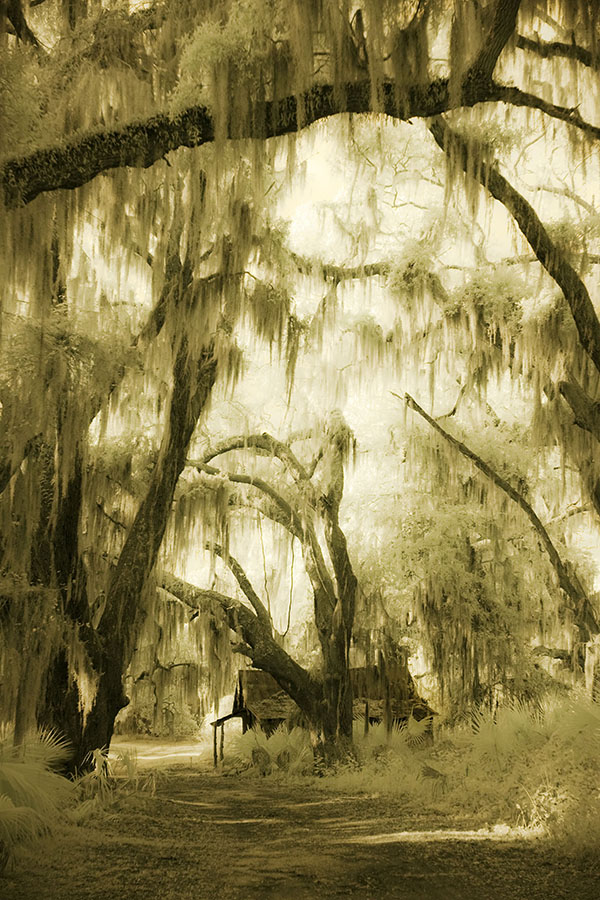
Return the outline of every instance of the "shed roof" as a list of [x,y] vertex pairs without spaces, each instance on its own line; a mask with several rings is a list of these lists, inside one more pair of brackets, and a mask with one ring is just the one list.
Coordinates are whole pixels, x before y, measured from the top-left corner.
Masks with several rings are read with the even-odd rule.
[[[353,708],[354,716],[364,715],[367,701],[370,718],[383,718],[386,704],[389,698],[391,715],[396,718],[408,717],[415,707],[420,707],[426,715],[436,714],[416,692],[406,665],[386,666],[385,674],[376,666],[350,668],[350,676],[354,695]],[[233,715],[246,709],[259,721],[270,719],[286,720],[299,712],[298,706],[270,674],[261,670],[247,669],[240,671],[233,706]],[[386,699],[386,678],[389,685],[389,693]]]

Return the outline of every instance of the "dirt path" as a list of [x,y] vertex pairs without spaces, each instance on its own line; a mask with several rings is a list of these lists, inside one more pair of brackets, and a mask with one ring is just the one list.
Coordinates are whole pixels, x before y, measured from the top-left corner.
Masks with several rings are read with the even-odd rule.
[[561,898],[596,900],[600,897],[600,860],[584,863],[557,854],[539,842],[483,839],[477,834],[423,840],[419,832],[462,827],[456,824],[421,816],[388,799],[335,796],[309,786],[284,784],[267,779],[183,773],[167,777],[154,798],[133,797],[95,827],[70,827],[60,838],[21,855],[17,869],[0,880],[0,896],[5,900],[203,900],[270,900],[320,900],[324,898],[401,898],[405,900],[557,900]]

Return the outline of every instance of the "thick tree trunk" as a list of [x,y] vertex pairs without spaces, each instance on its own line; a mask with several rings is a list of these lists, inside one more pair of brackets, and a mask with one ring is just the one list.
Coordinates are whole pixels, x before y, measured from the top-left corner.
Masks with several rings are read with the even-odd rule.
[[85,768],[89,762],[91,752],[98,748],[109,748],[113,734],[115,720],[118,714],[129,702],[129,698],[125,695],[123,687],[123,678],[128,662],[123,653],[122,643],[117,635],[113,646],[105,646],[103,654],[105,665],[100,675],[92,708],[84,721],[78,742],[74,749],[72,765],[75,769]]
[[145,614],[140,598],[152,569],[165,531],[178,478],[185,464],[188,446],[198,419],[210,395],[216,376],[216,362],[212,344],[203,350],[199,361],[190,361],[187,340],[184,335],[177,351],[174,367],[174,384],[168,422],[157,461],[152,474],[149,488],[132,525],[107,591],[105,611],[96,631],[98,646],[94,649],[95,667],[99,677],[94,703],[85,721],[72,764],[81,768],[92,749],[110,746],[116,715],[129,702],[123,691],[122,681]]
[[[32,561],[32,576],[51,586],[55,586],[60,600],[63,620],[71,627],[79,629],[79,638],[85,646],[92,663],[97,662],[89,642],[88,606],[86,577],[79,550],[79,533],[83,488],[83,462],[79,445],[75,451],[71,473],[67,484],[61,489],[59,472],[53,460],[49,481],[52,485],[55,498],[55,513],[46,521],[39,542],[44,552],[34,553]],[[69,667],[68,652],[63,641],[51,656],[45,676],[45,690],[37,718],[39,726],[53,729],[65,737],[74,749],[78,747],[83,729],[82,699]],[[63,442],[73,438],[63,432],[60,416],[56,455],[59,460],[64,456]]]

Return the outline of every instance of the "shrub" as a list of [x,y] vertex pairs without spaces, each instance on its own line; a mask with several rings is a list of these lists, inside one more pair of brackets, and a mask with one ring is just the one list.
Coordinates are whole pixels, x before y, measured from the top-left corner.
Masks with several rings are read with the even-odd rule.
[[64,809],[70,804],[74,796],[74,784],[52,770],[69,758],[69,748],[65,741],[52,732],[41,732],[16,749],[9,734],[0,741],[0,872],[12,861],[15,848],[22,843],[30,842],[49,832],[60,820]]

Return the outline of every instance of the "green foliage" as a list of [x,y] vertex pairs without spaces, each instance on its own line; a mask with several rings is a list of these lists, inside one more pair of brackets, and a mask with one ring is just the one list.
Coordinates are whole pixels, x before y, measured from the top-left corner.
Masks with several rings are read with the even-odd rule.
[[500,265],[475,272],[465,285],[458,288],[449,296],[445,313],[452,315],[461,312],[466,315],[475,314],[492,339],[496,329],[501,329],[512,337],[519,331],[522,313],[522,302],[531,292],[520,273],[513,267]]
[[18,748],[13,746],[11,733],[7,734],[0,742],[0,871],[8,864],[19,844],[32,841],[47,833],[60,822],[64,811],[73,801],[75,794],[73,783],[52,770],[71,755],[67,744],[51,732],[41,732]]
[[313,755],[307,731],[300,728],[294,728],[289,731],[282,724],[268,737],[261,729],[250,729],[244,734],[236,736],[231,743],[231,749],[227,756],[227,766],[235,769],[259,771],[263,774],[280,773],[305,774],[313,770]]
[[26,151],[39,142],[52,137],[52,130],[47,116],[41,114],[50,99],[45,95],[44,86],[45,82],[37,55],[30,49],[23,48],[19,53],[10,54],[3,52],[0,56],[0,119],[2,123],[0,134],[0,158],[8,155]]
[[595,212],[580,216],[576,221],[572,218],[566,218],[552,222],[547,229],[557,248],[569,258],[572,264],[581,267],[586,265],[586,256],[589,245],[594,246],[600,237],[600,216]]
[[362,736],[362,723],[357,722],[355,734],[356,760],[350,765],[340,767],[326,778],[315,782],[324,789],[346,792],[359,790],[406,798],[431,811],[488,825],[501,824],[524,828],[534,833],[541,833],[577,852],[600,849],[598,778],[600,778],[600,711],[586,698],[573,696],[533,705],[518,703],[499,706],[493,711],[474,710],[453,727],[436,730],[435,743],[425,745],[418,738],[419,722],[411,728],[394,730],[389,736],[382,725],[373,727],[366,736]]
[[157,729],[156,733],[160,736],[165,736],[177,740],[184,738],[197,737],[201,726],[199,718],[193,714],[189,704],[182,703],[176,692],[172,691],[163,696],[161,705],[162,723]]
[[[361,506],[360,525],[351,537],[360,547],[360,577],[365,599],[357,614],[356,637],[362,647],[372,642],[378,628],[393,632],[395,639],[410,646],[415,655],[422,646],[429,671],[428,691],[438,690],[444,711],[453,716],[471,702],[491,701],[494,696],[519,693],[513,681],[520,670],[527,681],[522,693],[532,690],[533,664],[523,650],[529,641],[543,642],[556,623],[556,592],[550,565],[538,548],[536,537],[529,525],[495,502],[486,507],[486,493],[470,484],[469,476],[449,466],[444,447],[438,446],[439,460],[429,459],[435,447],[423,432],[418,452],[429,478],[424,491],[406,488],[399,496],[382,497],[372,513]],[[541,694],[553,684],[537,685]],[[431,478],[437,467],[439,478]],[[452,464],[462,466],[461,459]]]
[[390,290],[406,307],[410,311],[416,311],[423,306],[425,298],[433,297],[437,302],[444,298],[439,281],[435,276],[436,265],[428,242],[419,240],[409,241],[404,242],[402,251],[395,260],[393,268],[388,277],[388,283]]
[[269,68],[276,49],[272,39],[273,28],[277,29],[279,5],[275,0],[235,0],[224,15],[222,9],[206,14],[187,42],[181,56],[181,75],[172,100],[176,109],[203,102],[211,106],[216,115],[233,119],[232,110],[228,108],[231,103],[245,118],[249,110],[243,107],[243,99],[250,100],[251,92],[264,87],[265,70]]

